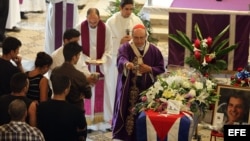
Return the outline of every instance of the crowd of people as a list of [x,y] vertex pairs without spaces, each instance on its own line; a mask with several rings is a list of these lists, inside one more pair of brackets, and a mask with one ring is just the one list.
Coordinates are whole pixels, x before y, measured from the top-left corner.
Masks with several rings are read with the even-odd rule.
[[[0,37],[0,43],[2,40],[2,49],[3,53],[0,59],[0,132],[0,140],[7,140],[15,136],[20,139],[25,137],[33,140],[44,141],[56,141],[54,140],[67,141],[86,140],[88,131],[88,120],[92,122],[97,122],[97,116],[99,112],[103,114],[102,122],[110,122],[110,129],[113,134],[112,138],[116,141],[128,141],[135,140],[136,131],[135,126],[137,116],[130,112],[139,99],[139,93],[147,89],[155,82],[157,75],[164,73],[165,69],[163,57],[159,49],[154,45],[147,41],[148,33],[146,28],[140,18],[133,14],[134,0],[121,0],[120,5],[120,11],[114,14],[105,22],[101,20],[98,8],[89,8],[86,14],[86,20],[82,21],[78,26],[74,20],[78,16],[74,12],[77,3],[61,1],[61,3],[55,3],[55,1],[49,1],[47,18],[46,19],[45,42],[45,51],[38,52],[34,64],[34,69],[25,72],[21,63],[22,59],[18,54],[22,44],[20,40],[14,37]],[[0,5],[0,24],[3,19],[1,19],[2,3]],[[17,126],[16,130],[10,129],[9,126]],[[67,7],[67,10],[63,10],[63,5]],[[0,29],[0,33],[4,33],[4,30]],[[58,12],[55,10],[61,10],[64,12]],[[46,73],[50,77],[44,77]],[[32,131],[32,135],[27,133]]]

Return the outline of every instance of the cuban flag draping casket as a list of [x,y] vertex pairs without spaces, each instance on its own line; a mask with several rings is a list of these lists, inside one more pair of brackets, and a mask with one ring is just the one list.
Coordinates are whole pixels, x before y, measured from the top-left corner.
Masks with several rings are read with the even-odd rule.
[[137,141],[191,141],[193,133],[193,129],[194,123],[192,117],[188,114],[184,112],[182,112],[179,114],[160,114],[151,110],[147,110],[149,111],[141,112],[136,122],[136,125]]
[[[204,37],[208,37],[209,36],[213,38],[221,32],[226,26],[230,25],[229,32],[225,35],[224,39],[227,38],[229,39],[229,45],[238,43],[238,47],[233,51],[228,54],[224,59],[228,62],[228,70],[235,70],[239,67],[244,67],[247,65],[249,52],[249,43],[250,25],[249,4],[249,0],[240,0],[240,4],[238,0],[223,1],[223,0],[219,2],[215,0],[202,1],[198,0],[191,0],[187,3],[183,0],[174,0],[169,9],[169,34],[176,34],[176,30],[179,30],[185,33],[192,40],[194,40],[195,35],[193,31],[196,23],[198,24]],[[186,51],[179,45],[172,40],[169,40],[169,53],[168,64],[175,65],[184,65],[184,58],[190,54]]]

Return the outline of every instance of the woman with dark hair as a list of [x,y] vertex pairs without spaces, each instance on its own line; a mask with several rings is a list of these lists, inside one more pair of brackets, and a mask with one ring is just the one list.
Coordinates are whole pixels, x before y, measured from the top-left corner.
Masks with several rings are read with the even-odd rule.
[[52,93],[52,92],[49,86],[49,82],[47,78],[43,75],[48,72],[53,61],[51,56],[44,52],[38,52],[36,58],[35,63],[35,67],[33,70],[26,72],[30,83],[29,88],[27,95],[28,98],[39,101],[39,102],[48,100],[50,97]]

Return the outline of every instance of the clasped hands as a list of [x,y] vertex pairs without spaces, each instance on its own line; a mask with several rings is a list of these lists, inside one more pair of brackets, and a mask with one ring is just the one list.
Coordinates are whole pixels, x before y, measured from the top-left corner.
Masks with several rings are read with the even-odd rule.
[[90,85],[95,85],[99,79],[99,77],[97,77],[91,74],[91,75],[87,77],[87,81],[88,81]]
[[[152,70],[151,66],[150,66],[146,64],[138,64],[138,66],[136,66],[131,62],[127,62],[125,66],[127,67],[125,68],[129,70],[138,69],[140,74],[141,72],[142,74],[145,73],[152,72]],[[136,68],[137,67],[139,68]]]
[[15,62],[17,66],[20,66],[21,64],[21,60],[23,59],[19,56],[16,56],[13,60],[12,58],[13,62]]

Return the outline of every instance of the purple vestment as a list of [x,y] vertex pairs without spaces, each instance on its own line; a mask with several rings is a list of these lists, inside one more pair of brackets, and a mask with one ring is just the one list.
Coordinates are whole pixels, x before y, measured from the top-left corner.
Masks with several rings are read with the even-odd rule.
[[[116,92],[113,118],[112,122],[113,138],[116,139],[124,140],[129,141],[135,141],[135,125],[134,127],[133,134],[129,135],[126,130],[126,119],[127,117],[130,113],[130,108],[129,110],[130,105],[129,98],[130,98],[129,93],[130,93],[129,89],[131,88],[132,84],[131,78],[133,78],[135,74],[131,71],[127,73],[127,76],[124,75],[124,67],[127,62],[134,62],[132,61],[136,56],[131,47],[129,43],[125,43],[127,44],[123,44],[119,49],[119,52],[117,60],[118,74],[118,76]],[[151,44],[150,43],[149,48],[143,57],[143,63],[148,65],[152,67],[152,73],[154,80],[157,75],[158,75],[165,72],[164,64],[164,60],[162,55],[158,48]],[[138,87],[140,92],[150,87],[154,82],[150,76],[149,73],[144,73],[140,78],[140,82]],[[136,116],[135,118],[134,123],[136,120]]]

